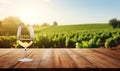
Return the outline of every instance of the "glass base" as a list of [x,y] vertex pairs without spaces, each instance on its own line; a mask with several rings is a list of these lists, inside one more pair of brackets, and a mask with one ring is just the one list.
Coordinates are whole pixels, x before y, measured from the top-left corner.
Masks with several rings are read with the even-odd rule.
[[33,60],[28,58],[27,58],[24,58],[17,60],[23,62],[29,62]]

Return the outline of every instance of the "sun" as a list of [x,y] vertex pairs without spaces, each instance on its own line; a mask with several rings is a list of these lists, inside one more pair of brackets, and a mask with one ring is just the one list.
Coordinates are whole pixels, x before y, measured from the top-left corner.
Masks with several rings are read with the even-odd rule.
[[34,23],[37,16],[37,15],[34,9],[30,8],[25,8],[27,9],[21,10],[21,13],[20,11],[19,16],[24,23],[29,24]]
[[42,0],[45,2],[50,2],[50,0]]
[[[16,15],[17,16],[26,24],[32,24],[30,25],[37,24],[43,24],[44,22],[51,23],[52,20],[53,22],[54,16],[53,18],[54,14],[47,4],[44,5],[43,3],[40,7],[32,6],[22,7],[18,8],[20,9],[15,12],[17,12]],[[47,1],[51,1],[49,0],[44,0]]]

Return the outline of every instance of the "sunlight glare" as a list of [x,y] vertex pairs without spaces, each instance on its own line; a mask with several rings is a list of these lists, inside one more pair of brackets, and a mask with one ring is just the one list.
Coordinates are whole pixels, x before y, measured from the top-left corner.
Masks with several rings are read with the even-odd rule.
[[[56,19],[54,14],[55,14],[51,8],[50,9],[48,5],[43,5],[39,7],[40,8],[30,6],[28,7],[23,7],[25,8],[21,7],[20,8],[19,10],[18,10],[16,15],[19,17],[20,17],[21,20],[26,24],[32,24],[30,25],[35,24],[40,24],[47,23],[52,24],[52,22]],[[51,0],[47,0],[49,1]]]
[[22,11],[19,15],[23,22],[26,23],[34,23],[37,16],[37,15],[34,9],[30,8],[26,8],[25,10],[20,10]]
[[42,0],[45,2],[50,2],[50,0]]

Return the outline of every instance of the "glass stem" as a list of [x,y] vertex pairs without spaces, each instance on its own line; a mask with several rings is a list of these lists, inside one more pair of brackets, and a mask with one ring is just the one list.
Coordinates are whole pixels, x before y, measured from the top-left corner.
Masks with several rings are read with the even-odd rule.
[[25,54],[24,58],[27,58],[27,48],[25,46]]

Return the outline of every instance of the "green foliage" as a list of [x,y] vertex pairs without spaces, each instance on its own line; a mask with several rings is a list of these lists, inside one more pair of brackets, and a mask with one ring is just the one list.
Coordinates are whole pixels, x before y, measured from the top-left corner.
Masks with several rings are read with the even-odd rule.
[[102,39],[96,39],[98,40],[94,39],[90,39],[89,41],[82,41],[82,43],[77,42],[76,44],[76,48],[96,48],[100,46],[101,40]]
[[106,40],[105,45],[106,48],[110,48],[114,46],[115,46],[114,39],[112,38],[110,38]]
[[76,48],[83,48],[83,44],[78,42],[76,42]]
[[57,26],[58,24],[55,20],[53,23],[54,26]]
[[73,48],[75,47],[75,43],[73,39],[69,38],[66,38],[66,47]]
[[0,36],[0,48],[8,48],[17,47],[16,39],[15,36]]
[[2,28],[4,31],[3,30],[4,35],[16,35],[17,30],[18,26],[24,25],[24,24],[18,17],[10,16],[8,17],[4,19],[3,19],[2,24]]
[[99,47],[102,41],[100,38],[98,40],[97,38],[96,45]]
[[88,44],[90,48],[98,47],[96,45],[96,43],[95,39],[90,39],[92,40],[89,40]]
[[[35,37],[34,42],[30,48],[66,48],[64,47],[69,48],[97,48],[102,46],[107,48],[116,46],[120,44],[120,29],[112,29],[109,25],[105,24],[97,24],[99,25],[91,24],[93,25],[87,24],[89,25],[78,25],[72,26],[74,25],[70,26],[47,26],[43,27],[39,26],[35,27],[34,25]],[[16,35],[14,36],[0,36],[0,46],[1,44],[0,48],[9,48],[14,47],[21,48],[21,46],[16,43]],[[110,39],[111,38],[113,39]]]
[[119,45],[120,43],[120,35],[118,34],[113,37],[113,38],[115,45]]
[[82,41],[82,44],[83,48],[89,48],[88,41]]
[[110,20],[109,23],[113,28],[120,28],[120,20],[118,20],[115,18],[114,18]]

